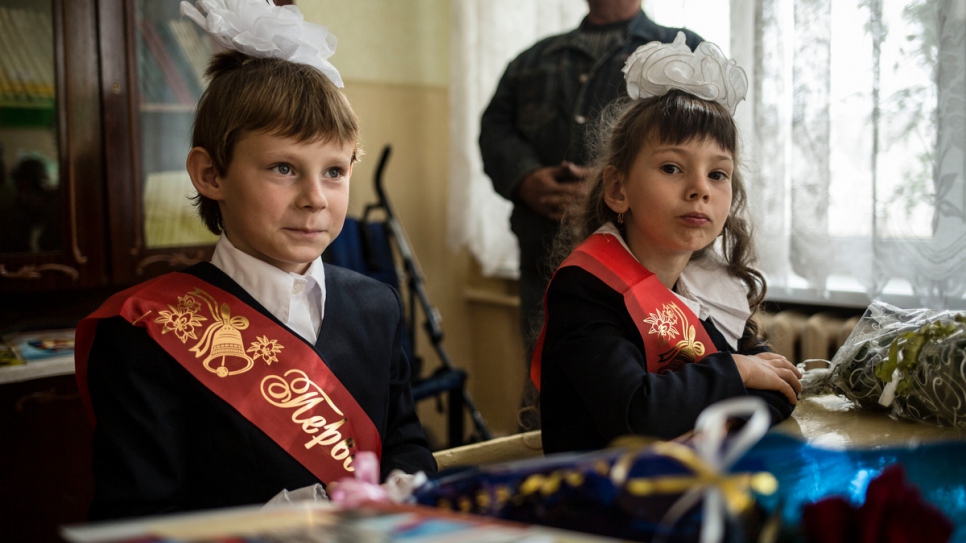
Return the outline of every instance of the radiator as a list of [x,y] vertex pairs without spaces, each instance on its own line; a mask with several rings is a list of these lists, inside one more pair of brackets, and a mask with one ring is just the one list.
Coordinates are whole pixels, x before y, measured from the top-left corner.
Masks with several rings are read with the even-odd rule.
[[788,309],[775,313],[759,312],[759,322],[763,337],[771,350],[783,355],[796,364],[809,359],[831,360],[835,353],[843,344],[860,319],[861,314],[851,315],[836,311],[826,311],[808,312],[796,309]]

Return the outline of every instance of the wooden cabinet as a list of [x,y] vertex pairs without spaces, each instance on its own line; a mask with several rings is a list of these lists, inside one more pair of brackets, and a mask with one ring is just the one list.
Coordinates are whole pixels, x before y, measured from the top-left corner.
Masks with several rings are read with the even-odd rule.
[[17,541],[43,543],[60,541],[59,526],[86,522],[87,512],[93,492],[91,472],[91,430],[79,396],[74,376],[67,375],[14,383],[0,384],[0,435],[4,438],[0,450],[0,502],[3,508],[0,514],[0,537],[3,541]]
[[[0,229],[0,333],[20,329],[73,326],[115,290],[210,257],[215,237],[204,231],[188,201],[184,165],[200,84],[171,91],[169,77],[197,77],[197,55],[192,68],[179,39],[209,39],[178,13],[179,2],[148,0],[0,0]],[[92,493],[90,428],[79,399],[73,375],[0,385],[0,541],[56,541],[59,525],[85,521]]]
[[[4,93],[0,113],[0,143],[4,147],[5,191],[3,236],[6,245],[31,235],[32,226],[24,222],[41,213],[24,203],[20,197],[27,190],[15,178],[15,169],[27,152],[46,157],[58,171],[56,189],[42,193],[46,204],[55,206],[44,228],[55,231],[52,242],[38,252],[27,252],[20,246],[13,246],[0,257],[0,292],[14,292],[77,288],[106,284],[108,279],[104,198],[102,194],[105,187],[102,118],[99,85],[96,6],[92,0],[55,0],[35,7],[24,1],[0,0],[4,13],[4,51],[5,89],[16,85],[21,89]],[[50,25],[50,32],[32,30],[23,34],[24,27],[10,14],[35,15]],[[50,109],[49,120],[11,124],[11,116],[32,109]],[[29,66],[21,53],[46,47],[49,39],[53,40],[52,54],[33,60],[39,63],[54,62],[51,66]],[[54,90],[48,101],[35,99],[33,92],[40,84]],[[31,79],[54,77],[31,86]],[[19,67],[27,73],[8,72]]]
[[[3,239],[13,240],[33,234],[31,247],[9,247],[0,254],[0,294],[61,293],[100,287],[113,290],[209,258],[215,237],[203,230],[185,196],[191,189],[184,167],[196,102],[203,84],[198,70],[203,70],[211,47],[208,37],[178,13],[179,2],[133,0],[0,0],[0,26],[9,12],[28,19],[48,17],[49,32],[23,30],[5,42],[3,56],[17,59],[0,65],[15,67],[0,74],[0,142],[4,150],[5,180],[0,199],[4,209],[18,210],[27,217],[3,223]],[[51,220],[39,228],[51,242],[36,248],[37,226],[26,225],[41,212],[22,213],[27,207],[14,198],[20,188],[12,174],[24,155],[34,152],[45,157],[56,176],[55,186],[47,188],[45,201],[55,208]],[[18,121],[33,103],[39,84],[30,80],[43,78],[44,66],[30,70],[30,50],[53,40],[49,74],[54,91],[47,120],[25,125]],[[3,91],[19,84],[25,91]]]

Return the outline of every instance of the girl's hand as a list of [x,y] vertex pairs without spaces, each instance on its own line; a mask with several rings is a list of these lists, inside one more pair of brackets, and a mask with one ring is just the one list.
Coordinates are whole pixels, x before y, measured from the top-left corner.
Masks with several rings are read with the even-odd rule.
[[800,380],[802,376],[800,370],[783,356],[777,353],[765,352],[753,356],[733,354],[736,365],[746,388],[764,390],[774,390],[783,393],[792,404],[797,404],[797,395],[803,389]]

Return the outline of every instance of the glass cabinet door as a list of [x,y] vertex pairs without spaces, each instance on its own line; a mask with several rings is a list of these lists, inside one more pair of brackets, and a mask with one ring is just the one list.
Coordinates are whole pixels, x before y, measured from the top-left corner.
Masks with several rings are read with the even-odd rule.
[[93,0],[0,0],[0,292],[30,292],[79,288],[105,284],[105,236],[103,216],[103,171],[102,112],[98,89],[97,9]]
[[205,85],[204,74],[214,49],[214,42],[190,19],[180,16],[177,2],[158,2],[154,0],[137,0],[134,14],[136,22],[136,53],[138,88],[140,96],[138,111],[139,140],[140,144],[141,204],[143,211],[143,240],[146,250],[212,244],[216,239],[200,221],[190,199],[196,195],[185,168],[185,161],[189,150],[194,111]]
[[213,40],[189,19],[180,15],[179,2],[148,0],[99,0],[101,17],[102,85],[104,92],[107,183],[110,196],[109,209],[112,237],[112,276],[119,283],[134,282],[208,259],[217,237],[206,230],[191,202],[195,193],[185,167],[196,105],[206,84],[204,73],[215,47]]
[[53,16],[51,3],[26,0],[0,0],[0,133],[0,253],[8,254],[56,252],[62,250],[64,233],[60,223],[65,200],[60,189],[58,137],[56,106]]

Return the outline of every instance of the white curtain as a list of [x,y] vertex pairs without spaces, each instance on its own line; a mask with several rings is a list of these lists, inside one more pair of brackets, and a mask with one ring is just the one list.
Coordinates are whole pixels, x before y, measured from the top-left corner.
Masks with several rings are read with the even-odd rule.
[[480,117],[489,101],[508,62],[540,38],[575,28],[587,11],[586,0],[461,0],[451,3],[450,126],[449,241],[452,248],[467,246],[480,264],[483,273],[488,276],[516,277],[518,273],[519,251],[515,238],[509,228],[510,203],[494,192],[489,179],[483,172],[478,143]]
[[732,0],[732,48],[739,64],[748,68],[753,87],[742,123],[750,182],[751,207],[757,219],[761,267],[768,277],[771,298],[867,304],[872,299],[884,299],[901,305],[931,307],[966,307],[966,192],[964,188],[964,159],[966,148],[966,0]]
[[[763,271],[769,280],[769,299],[864,306],[876,298],[903,306],[966,307],[966,38],[966,0],[730,0],[730,43],[724,49],[747,71],[751,84],[747,101],[738,106],[737,117],[743,136],[743,158]],[[450,241],[453,246],[469,246],[487,275],[515,275],[518,249],[507,226],[510,204],[495,194],[481,168],[477,143],[479,119],[508,60],[540,37],[574,27],[586,11],[586,0],[464,0],[452,3]],[[721,0],[663,0],[659,6],[677,9],[676,21],[662,11],[658,23],[687,25],[700,34],[722,41],[720,19],[705,21],[704,13]]]

